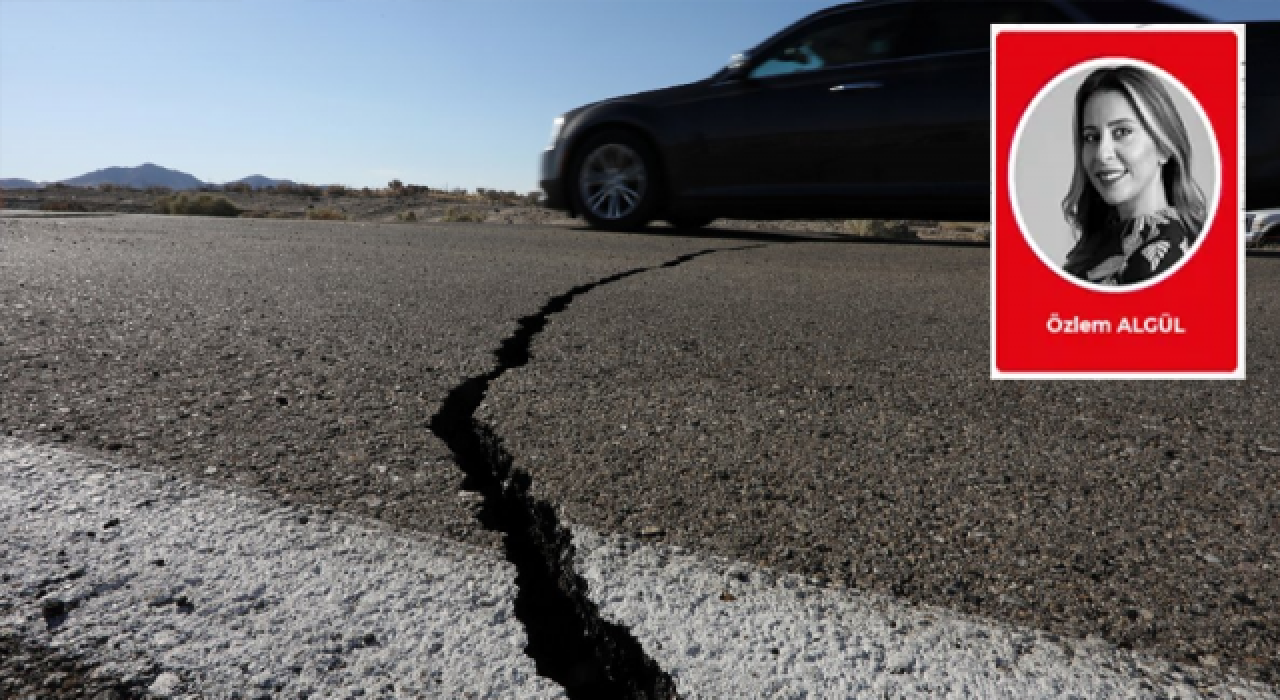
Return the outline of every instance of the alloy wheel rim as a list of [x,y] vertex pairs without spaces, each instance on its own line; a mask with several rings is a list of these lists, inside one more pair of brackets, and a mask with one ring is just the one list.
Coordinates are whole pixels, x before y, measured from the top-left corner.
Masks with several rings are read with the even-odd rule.
[[643,199],[647,184],[647,177],[643,161],[634,150],[622,144],[613,143],[604,145],[590,153],[584,161],[579,179],[580,190],[584,204],[598,218],[613,220],[622,219],[634,212]]

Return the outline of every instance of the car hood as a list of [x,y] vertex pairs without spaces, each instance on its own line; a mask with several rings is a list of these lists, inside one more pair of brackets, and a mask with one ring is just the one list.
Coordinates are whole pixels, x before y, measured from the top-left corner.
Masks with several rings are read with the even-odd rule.
[[622,102],[657,107],[678,102],[701,93],[707,81],[703,80],[692,83],[653,90],[607,99],[595,104]]

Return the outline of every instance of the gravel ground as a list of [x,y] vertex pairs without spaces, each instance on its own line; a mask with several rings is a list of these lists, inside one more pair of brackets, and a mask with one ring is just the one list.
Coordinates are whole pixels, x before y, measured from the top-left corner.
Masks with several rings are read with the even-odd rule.
[[700,259],[680,268],[628,279],[582,298],[533,343],[531,365],[494,383],[483,419],[491,422],[543,498],[562,504],[562,519],[606,531],[645,535],[743,561],[1079,637],[1091,635],[1178,661],[1226,667],[1267,683],[1280,682],[1280,429],[1276,414],[1280,279],[1275,258],[1249,260],[1248,376],[1244,382],[996,382],[989,380],[987,250],[874,244],[801,243]]
[[[495,381],[477,417],[491,421],[542,498],[561,505],[563,520],[681,545],[772,568],[1080,637],[1094,634],[1119,645],[1275,683],[1280,679],[1280,559],[1277,425],[1272,412],[1277,348],[1276,259],[1250,259],[1249,381],[1234,383],[996,383],[988,380],[987,250],[959,247],[837,243],[779,243],[764,249],[719,254],[619,281],[577,299],[534,341],[532,363]],[[3,221],[0,237],[0,426],[25,439],[55,442],[129,463],[154,462],[202,480],[262,488],[278,499],[331,507],[486,547],[496,542],[472,522],[473,502],[458,496],[459,474],[425,426],[449,387],[493,365],[492,351],[521,317],[576,285],[708,247],[733,247],[761,237],[724,230],[698,238],[611,235],[522,227],[440,227],[116,217],[105,219]]]
[[[395,196],[308,196],[255,191],[243,192],[208,193],[215,197],[225,197],[248,216],[304,219],[310,210],[323,209],[335,211],[351,221],[390,223],[402,222],[410,213],[417,222],[480,222],[488,224],[545,225],[582,228],[585,224],[581,218],[569,218],[566,213],[524,203],[518,198],[505,197],[494,199],[473,194],[429,193]],[[40,215],[42,207],[57,203],[92,212],[147,214],[153,212],[156,200],[163,196],[143,191],[102,191],[95,188],[65,188],[38,190],[0,190],[0,209],[11,206],[10,215]],[[721,219],[712,224],[712,229],[748,231],[780,231],[842,235],[853,233],[851,227],[844,220],[775,221],[745,221]],[[913,222],[912,235],[925,239],[985,241],[989,227],[986,223],[963,223]],[[659,220],[652,227],[659,231],[670,228]],[[197,197],[202,193],[191,192],[188,197]]]
[[[491,199],[474,195],[437,192],[395,196],[309,196],[298,194],[281,194],[259,190],[248,192],[180,192],[171,194],[195,199],[202,195],[227,199],[247,216],[265,218],[303,219],[316,210],[331,210],[352,221],[394,223],[411,213],[420,222],[438,221],[442,219],[515,223],[514,217],[520,217],[522,223],[551,223],[565,218],[559,213],[541,207],[525,205],[517,198]],[[9,207],[15,210],[37,210],[52,205],[70,206],[77,210],[133,214],[153,214],[157,201],[166,195],[140,190],[103,190],[79,187],[36,190],[0,190],[0,208]]]

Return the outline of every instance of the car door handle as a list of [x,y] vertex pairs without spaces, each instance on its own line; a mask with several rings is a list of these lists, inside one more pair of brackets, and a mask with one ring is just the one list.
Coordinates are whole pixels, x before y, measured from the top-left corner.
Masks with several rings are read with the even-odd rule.
[[840,92],[856,90],[875,89],[882,87],[880,82],[871,81],[869,82],[862,82],[841,84],[830,87],[830,92]]

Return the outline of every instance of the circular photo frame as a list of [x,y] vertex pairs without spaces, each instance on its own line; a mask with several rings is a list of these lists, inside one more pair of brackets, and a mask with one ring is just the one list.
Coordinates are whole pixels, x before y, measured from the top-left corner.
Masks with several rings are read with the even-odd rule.
[[[1071,284],[1093,291],[1124,293],[1142,290],[1171,277],[1196,254],[1217,211],[1220,196],[1222,165],[1215,132],[1200,102],[1179,80],[1157,66],[1131,58],[1111,57],[1084,61],[1063,71],[1045,85],[1026,108],[1015,131],[1010,153],[1009,190],[1013,211],[1024,238],[1045,265]],[[1063,269],[1068,255],[1080,236],[1064,215],[1063,202],[1069,194],[1080,156],[1073,129],[1076,94],[1094,70],[1128,65],[1145,71],[1161,82],[1187,132],[1191,178],[1206,196],[1204,227],[1195,233],[1195,241],[1178,261],[1151,278],[1128,284],[1103,284],[1079,278]]]

